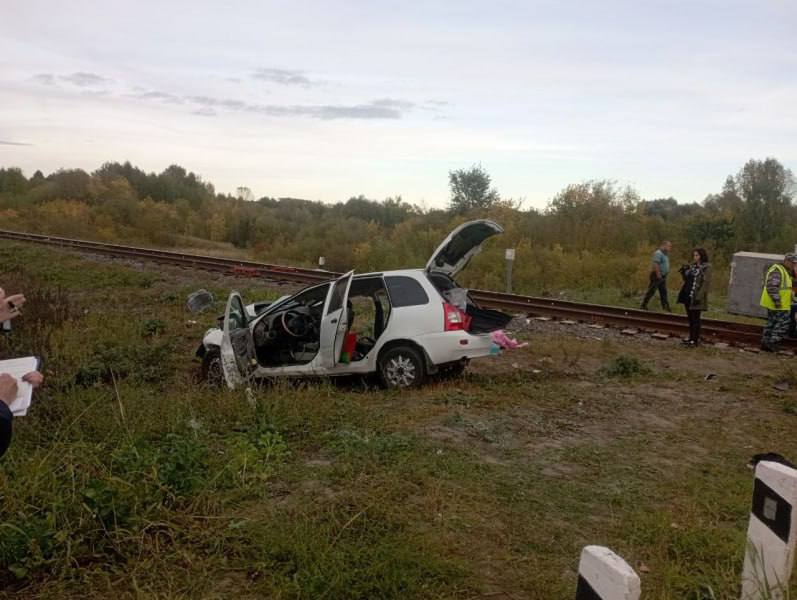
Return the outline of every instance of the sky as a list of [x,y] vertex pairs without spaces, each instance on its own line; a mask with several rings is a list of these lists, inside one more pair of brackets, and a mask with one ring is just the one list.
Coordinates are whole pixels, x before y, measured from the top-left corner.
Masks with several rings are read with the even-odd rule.
[[257,196],[296,197],[336,203],[361,194],[376,200],[400,194],[405,201],[429,208],[447,204],[449,171],[481,163],[501,195],[540,209],[567,185],[591,179],[609,179],[635,188],[643,198],[674,197],[681,202],[701,201],[751,158],[774,157],[797,172],[797,3],[792,0],[645,0],[474,2],[466,0],[293,2],[255,1],[74,1],[0,0],[0,167],[19,166],[28,175],[65,168],[97,169],[103,162],[128,160],[148,172],[179,163],[228,194],[245,185]]

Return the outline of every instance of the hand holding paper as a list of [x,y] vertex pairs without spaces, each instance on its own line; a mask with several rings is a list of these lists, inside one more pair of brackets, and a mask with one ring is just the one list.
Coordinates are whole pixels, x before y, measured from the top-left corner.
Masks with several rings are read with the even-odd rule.
[[35,389],[39,387],[43,382],[43,375],[37,371],[33,371],[23,375],[22,380],[28,383]]
[[[26,357],[12,360],[0,361],[0,397],[9,407],[15,416],[24,416],[31,403],[33,389],[39,386],[43,381],[43,376],[37,370],[39,360],[35,357]],[[16,391],[12,396],[11,391]]]
[[16,379],[7,373],[0,374],[0,401],[4,402],[6,405],[10,405],[17,395],[18,389]]

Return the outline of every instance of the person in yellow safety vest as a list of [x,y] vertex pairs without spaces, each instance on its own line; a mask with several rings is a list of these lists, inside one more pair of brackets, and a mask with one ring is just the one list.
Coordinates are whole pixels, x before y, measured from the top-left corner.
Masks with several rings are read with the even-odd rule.
[[792,300],[789,321],[789,327],[788,336],[791,338],[797,338],[797,261],[794,265],[792,276]]
[[767,322],[764,328],[762,336],[761,349],[768,352],[774,352],[778,350],[778,344],[786,335],[788,331],[792,298],[792,275],[797,264],[797,254],[790,253],[785,256],[782,264],[773,264],[767,271],[760,301],[761,306],[767,309]]

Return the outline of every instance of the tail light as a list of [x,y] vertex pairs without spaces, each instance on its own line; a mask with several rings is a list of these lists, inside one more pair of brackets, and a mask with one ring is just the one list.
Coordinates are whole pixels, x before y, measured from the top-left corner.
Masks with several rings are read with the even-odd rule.
[[444,331],[465,331],[469,326],[471,318],[465,313],[457,307],[448,303],[443,303],[444,313]]

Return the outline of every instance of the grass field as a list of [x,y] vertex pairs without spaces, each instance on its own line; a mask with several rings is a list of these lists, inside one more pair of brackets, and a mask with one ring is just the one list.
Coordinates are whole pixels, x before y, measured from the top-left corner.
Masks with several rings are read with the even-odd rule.
[[672,342],[622,338],[549,324],[522,335],[531,346],[472,366],[464,378],[400,394],[369,388],[363,382],[279,384],[256,389],[253,404],[240,392],[209,388],[197,382],[193,349],[222,306],[196,318],[184,309],[186,295],[203,286],[222,299],[234,284],[250,299],[281,294],[254,283],[156,266],[131,266],[4,242],[0,246],[0,286],[11,292],[23,289],[31,299],[11,336],[0,338],[0,358],[34,352],[44,357],[47,382],[27,417],[16,420],[13,445],[0,463],[0,597],[83,598],[405,598],[566,599],[574,596],[578,555],[584,544],[606,544],[626,558],[642,575],[644,599],[737,599],[752,485],[746,462],[754,452],[773,451],[797,458],[797,367],[794,359],[707,348],[685,351]]

